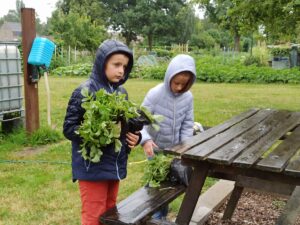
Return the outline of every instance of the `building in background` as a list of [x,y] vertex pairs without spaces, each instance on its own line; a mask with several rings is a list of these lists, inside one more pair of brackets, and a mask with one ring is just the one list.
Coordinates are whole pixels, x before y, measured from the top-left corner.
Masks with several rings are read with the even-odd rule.
[[21,23],[15,22],[4,22],[2,26],[0,28],[0,41],[16,41],[20,40],[22,33]]

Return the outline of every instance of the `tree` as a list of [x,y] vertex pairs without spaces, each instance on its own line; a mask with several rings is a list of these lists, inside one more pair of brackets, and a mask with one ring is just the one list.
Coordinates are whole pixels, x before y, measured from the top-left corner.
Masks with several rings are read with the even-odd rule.
[[126,45],[130,45],[131,41],[133,41],[137,40],[137,30],[135,10],[136,5],[136,1],[120,0],[102,0],[103,7],[105,8],[105,11],[109,12],[109,15],[106,22],[110,29],[112,29],[115,31],[120,32],[120,33],[125,39]]
[[92,23],[96,22],[98,24],[104,25],[109,15],[107,11],[102,4],[101,1],[95,0],[60,0],[57,4],[57,10],[58,10],[62,11],[64,15],[66,15],[70,13],[70,12],[77,13],[80,15],[85,15],[89,17]]
[[95,51],[99,45],[106,37],[106,32],[104,26],[98,26],[95,22],[91,22],[90,16],[84,15],[80,15],[77,13],[70,12],[66,15],[60,11],[56,11],[52,16],[50,23],[50,33],[57,39],[63,40],[64,44],[72,46],[82,50],[86,49],[90,51]]
[[263,27],[266,35],[269,40],[283,39],[288,40],[294,40],[297,36],[297,32],[298,22],[300,18],[300,0],[280,0],[282,1],[267,0],[263,1],[257,0],[246,1],[242,0],[212,0],[214,1],[206,0],[198,0],[201,6],[206,9],[207,15],[211,20],[221,24],[227,29],[232,31],[235,35],[235,38],[242,34],[252,37],[254,33],[258,32],[259,27]]
[[[139,35],[146,37],[150,51],[152,49],[154,38],[159,38],[161,40],[166,39],[180,41],[187,41],[193,29],[192,16],[194,16],[193,10],[186,5],[186,1],[182,0],[141,0],[137,1],[133,0],[101,0],[106,10],[110,12],[109,23],[114,30],[119,31],[126,40],[127,45]],[[190,26],[186,26],[186,22],[191,22]],[[188,14],[192,13],[192,15]]]
[[178,35],[180,29],[179,22],[176,18],[181,9],[184,5],[185,1],[177,0],[160,0],[155,1],[143,0],[138,0],[135,10],[136,20],[136,24],[139,35],[140,34],[148,38],[147,39],[150,52],[152,50],[153,40],[155,36],[161,37],[168,36],[173,36]]
[[14,10],[9,10],[7,14],[3,16],[2,20],[4,21],[13,22],[21,22],[21,8],[25,7],[25,5],[22,0],[16,0],[16,9]]
[[240,18],[238,14],[230,13],[232,9],[233,9],[237,6],[236,5],[235,1],[227,0],[213,0],[215,1],[207,0],[199,0],[200,6],[205,9],[206,13],[206,16],[213,22],[217,24],[220,24],[221,27],[227,30],[231,31],[234,37],[235,49],[236,51],[240,51],[240,45],[241,27],[241,23],[242,25]]

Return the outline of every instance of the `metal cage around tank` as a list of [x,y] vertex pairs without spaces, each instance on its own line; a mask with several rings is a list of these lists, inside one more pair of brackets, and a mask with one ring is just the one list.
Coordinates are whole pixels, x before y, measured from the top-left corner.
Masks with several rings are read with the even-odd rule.
[[21,62],[22,60],[20,52],[18,48],[19,42],[0,42],[0,121],[9,121],[17,119],[24,117],[23,101],[22,88],[23,87],[22,66]]

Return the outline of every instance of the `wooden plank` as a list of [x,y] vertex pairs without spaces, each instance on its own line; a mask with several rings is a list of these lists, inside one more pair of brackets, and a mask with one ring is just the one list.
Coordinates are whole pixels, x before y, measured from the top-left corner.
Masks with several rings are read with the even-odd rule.
[[286,111],[276,111],[264,120],[257,124],[252,128],[237,138],[233,139],[232,141],[218,149],[218,150],[207,157],[208,161],[214,162],[220,164],[224,164],[229,165],[244,149],[260,139],[263,136],[279,124],[279,122],[288,118],[291,114]]
[[207,175],[208,171],[209,168],[207,164],[202,164],[199,166],[194,168],[194,170],[192,174],[191,179],[182,203],[179,210],[178,215],[175,222],[180,225],[188,225],[190,222],[196,205],[203,186]]
[[254,163],[258,161],[260,157],[264,154],[264,152],[268,150],[278,139],[291,130],[299,123],[299,114],[297,114],[293,113],[286,121],[280,123],[280,125],[271,130],[268,134],[264,136],[258,141],[254,144],[250,146],[250,147],[234,160],[232,164],[236,166],[248,168],[252,166]]
[[183,142],[168,149],[164,149],[165,152],[169,154],[181,155],[182,154],[186,151],[195,146],[207,140],[221,132],[222,132],[227,129],[245,119],[249,117],[258,112],[258,109],[250,109],[250,110],[243,113],[237,116],[236,116],[229,120],[219,125],[204,131],[204,132],[194,136]]
[[276,225],[292,225],[296,224],[296,222],[297,218],[300,213],[300,186],[297,186],[288,201],[284,209],[284,210],[276,222]]
[[28,62],[28,57],[30,53],[33,41],[36,36],[36,30],[35,9],[31,8],[21,8],[22,35],[23,64],[24,78],[24,82],[25,118],[26,131],[30,134],[39,129],[40,125],[39,114],[39,108],[38,83],[32,83],[29,81],[32,74],[32,69],[31,71],[32,66]]
[[237,186],[241,186],[245,188],[254,189],[261,190],[259,191],[270,193],[276,193],[282,195],[290,196],[294,190],[295,189],[295,185],[286,184],[279,181],[276,182],[258,178],[254,177],[240,176],[238,176],[236,183]]
[[165,220],[153,219],[149,219],[151,220],[146,221],[146,225],[178,225],[174,222],[173,222]]
[[233,214],[239,199],[244,189],[243,187],[235,185],[235,186],[229,200],[224,212],[223,217],[222,219],[224,220],[231,219],[231,218]]
[[295,154],[300,147],[300,126],[295,129],[291,135],[287,136],[287,138],[265,158],[258,162],[256,166],[258,168],[265,170],[279,172],[283,171],[285,167],[288,163],[290,158]]
[[186,187],[183,185],[168,183],[163,183],[160,188],[155,188],[143,187],[119,203],[118,203],[116,207],[109,210],[102,215],[100,219],[102,223],[113,225],[120,224],[139,224],[141,220],[142,220],[149,216],[157,210],[163,205],[170,203],[172,201],[185,191]]
[[270,109],[266,110],[261,110],[257,112],[257,113],[235,125],[230,128],[222,133],[220,133],[213,138],[212,138],[205,142],[199,145],[198,145],[184,153],[184,157],[190,158],[201,159],[205,158],[208,155],[212,153],[216,150],[222,146],[226,144],[243,133],[250,129],[258,123],[266,118],[266,117],[274,112],[274,110],[268,110]]
[[298,177],[300,178],[300,150],[291,158],[289,163],[285,170],[285,173],[293,176]]

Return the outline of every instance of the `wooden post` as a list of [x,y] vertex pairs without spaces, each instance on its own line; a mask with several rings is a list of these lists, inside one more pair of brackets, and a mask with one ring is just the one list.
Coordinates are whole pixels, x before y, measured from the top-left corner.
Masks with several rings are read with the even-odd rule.
[[35,22],[35,10],[31,8],[22,8],[21,11],[22,33],[22,41],[23,55],[24,77],[24,81],[25,103],[25,112],[26,126],[26,130],[29,134],[33,132],[39,128],[39,112],[38,91],[38,83],[31,83],[29,80],[30,71],[30,67],[27,63],[32,44],[34,39],[36,35]]

